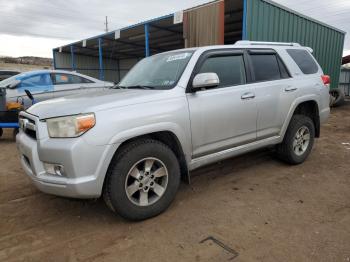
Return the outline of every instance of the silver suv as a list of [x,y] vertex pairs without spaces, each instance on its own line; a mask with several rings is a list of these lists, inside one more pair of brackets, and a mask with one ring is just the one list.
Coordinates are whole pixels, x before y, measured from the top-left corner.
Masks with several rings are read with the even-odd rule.
[[199,167],[267,146],[275,145],[278,157],[290,164],[300,164],[307,158],[313,146],[314,138],[320,136],[320,125],[329,117],[329,77],[324,75],[321,68],[311,54],[312,50],[293,43],[273,43],[240,41],[234,45],[212,46],[178,50],[159,54],[140,60],[117,86],[92,93],[51,100],[36,104],[20,114],[20,131],[16,138],[23,168],[39,190],[48,193],[67,197],[84,198],[96,198],[102,195],[109,207],[127,219],[140,220],[154,216],[165,210],[173,200],[182,178],[189,181],[189,172]]

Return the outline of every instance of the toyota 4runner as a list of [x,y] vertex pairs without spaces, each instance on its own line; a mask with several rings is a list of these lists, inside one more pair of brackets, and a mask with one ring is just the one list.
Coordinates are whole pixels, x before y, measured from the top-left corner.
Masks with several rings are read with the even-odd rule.
[[135,220],[145,219],[159,214],[169,206],[175,197],[181,178],[189,180],[189,172],[199,167],[260,148],[275,145],[278,157],[290,164],[300,164],[306,159],[313,147],[314,139],[320,136],[320,125],[329,117],[329,77],[323,74],[322,70],[312,55],[312,49],[293,43],[277,43],[240,41],[233,45],[200,47],[166,52],[145,58],[135,65],[119,84],[111,88],[91,93],[45,101],[34,105],[20,114],[20,131],[16,138],[23,169],[40,191],[65,197],[86,198],[96,198],[102,195],[108,206],[125,218]]

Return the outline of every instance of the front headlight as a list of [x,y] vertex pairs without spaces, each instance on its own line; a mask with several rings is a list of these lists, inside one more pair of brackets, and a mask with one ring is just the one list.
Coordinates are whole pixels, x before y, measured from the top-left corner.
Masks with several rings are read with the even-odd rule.
[[77,137],[83,134],[93,127],[96,123],[95,116],[92,112],[88,114],[84,114],[69,116],[54,118],[46,119],[49,136],[52,138],[70,138]]

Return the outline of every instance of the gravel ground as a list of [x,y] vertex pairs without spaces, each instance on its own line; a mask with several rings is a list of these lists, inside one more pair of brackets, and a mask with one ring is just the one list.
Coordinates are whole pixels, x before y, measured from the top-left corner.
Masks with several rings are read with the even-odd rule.
[[[304,164],[297,166],[289,166],[275,159],[269,150],[262,150],[200,169],[194,172],[191,185],[182,184],[176,199],[169,209],[160,216],[142,222],[134,223],[126,221],[109,211],[101,200],[76,200],[57,197],[39,192],[21,170],[15,145],[10,132],[6,132],[0,142],[0,261],[202,261],[304,261],[350,261],[350,143],[350,121],[350,103],[344,106],[333,110],[329,122],[322,127],[321,138],[317,140],[310,156]],[[203,241],[209,237],[215,238]]]

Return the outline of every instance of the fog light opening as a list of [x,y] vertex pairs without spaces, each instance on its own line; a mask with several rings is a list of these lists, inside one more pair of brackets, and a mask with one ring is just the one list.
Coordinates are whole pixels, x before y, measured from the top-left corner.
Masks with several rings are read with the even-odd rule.
[[64,166],[59,164],[44,163],[45,170],[47,174],[58,176],[62,177],[65,176],[64,171]]

